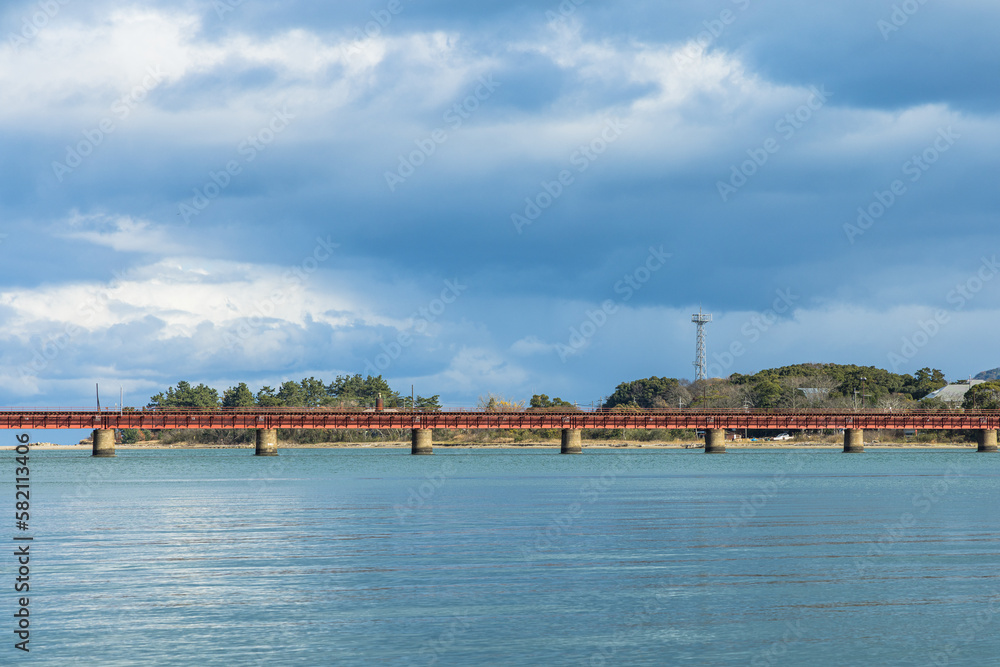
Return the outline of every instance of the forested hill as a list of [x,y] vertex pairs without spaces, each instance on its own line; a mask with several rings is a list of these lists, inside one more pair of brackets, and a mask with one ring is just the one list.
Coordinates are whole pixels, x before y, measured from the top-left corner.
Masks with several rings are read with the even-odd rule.
[[621,383],[605,402],[603,407],[612,409],[696,407],[719,408],[793,409],[801,407],[840,409],[859,407],[876,407],[886,409],[904,408],[946,384],[943,373],[938,369],[922,368],[913,375],[893,373],[876,367],[825,363],[808,363],[763,370],[751,375],[734,374],[727,378],[716,378],[692,382],[681,379],[653,377]]
[[[657,376],[620,383],[602,405],[609,409],[675,408],[680,407],[786,409],[805,407],[839,409],[865,407],[901,409],[911,405],[947,383],[940,369],[923,368],[912,374],[899,374],[875,367],[826,363],[807,363],[762,370],[754,374],[734,374],[729,377],[695,381]],[[441,408],[438,395],[410,397],[391,388],[385,378],[357,375],[338,376],[329,384],[314,377],[283,382],[278,388],[263,386],[255,394],[242,382],[225,390],[221,395],[212,387],[183,381],[151,397],[148,407],[373,407],[380,394],[387,408],[410,408],[436,410]],[[533,396],[529,407],[525,401],[501,399],[488,393],[489,400],[480,399],[481,409],[564,409],[574,406],[569,402],[542,394]]]

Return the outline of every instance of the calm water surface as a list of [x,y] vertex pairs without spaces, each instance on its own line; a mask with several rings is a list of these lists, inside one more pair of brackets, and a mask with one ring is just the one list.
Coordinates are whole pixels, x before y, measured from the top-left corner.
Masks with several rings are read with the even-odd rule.
[[[735,451],[719,457],[690,451],[587,451],[581,456],[558,456],[554,451],[450,450],[438,447],[433,457],[412,457],[403,450],[283,450],[277,458],[254,458],[247,450],[121,451],[115,460],[94,460],[84,452],[32,452],[31,655],[12,650],[10,613],[0,664],[79,665],[571,664],[814,665],[1000,665],[1000,456],[960,451],[896,451],[846,455],[833,451]],[[2,587],[9,591],[11,556],[4,554]],[[13,487],[12,463],[3,485]],[[17,596],[3,595],[8,612]]]

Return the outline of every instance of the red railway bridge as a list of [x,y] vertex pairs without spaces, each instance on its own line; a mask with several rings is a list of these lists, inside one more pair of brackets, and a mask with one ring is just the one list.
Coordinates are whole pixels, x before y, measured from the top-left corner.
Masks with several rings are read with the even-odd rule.
[[706,453],[724,453],[726,429],[783,430],[844,429],[844,452],[864,452],[864,430],[881,429],[976,430],[979,452],[997,452],[997,432],[1000,427],[1000,411],[919,411],[885,412],[860,411],[844,412],[715,410],[676,410],[670,409],[627,411],[606,410],[576,411],[528,410],[512,412],[469,410],[423,411],[376,409],[301,408],[131,409],[117,411],[82,409],[38,409],[16,408],[0,409],[0,429],[93,429],[93,456],[115,456],[114,431],[120,429],[172,430],[177,429],[255,429],[257,456],[277,455],[277,429],[411,429],[413,454],[432,454],[432,429],[562,429],[562,454],[582,452],[581,429],[704,429]]

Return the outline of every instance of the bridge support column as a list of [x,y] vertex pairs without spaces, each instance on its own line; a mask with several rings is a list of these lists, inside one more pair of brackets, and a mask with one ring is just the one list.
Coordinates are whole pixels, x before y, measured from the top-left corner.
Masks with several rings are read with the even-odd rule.
[[977,432],[978,452],[998,452],[997,438],[998,432],[995,430],[981,430]]
[[726,453],[725,440],[725,429],[706,429],[705,434],[705,453]]
[[582,454],[582,429],[562,429],[561,436],[561,454]]
[[256,429],[256,447],[255,456],[278,456],[277,443],[277,429]]
[[93,436],[92,456],[97,457],[116,457],[114,429],[94,429]]
[[844,429],[844,445],[843,452],[848,453],[859,453],[864,452],[864,429]]
[[433,455],[433,444],[432,439],[433,429],[416,429],[412,429],[411,450],[411,455]]

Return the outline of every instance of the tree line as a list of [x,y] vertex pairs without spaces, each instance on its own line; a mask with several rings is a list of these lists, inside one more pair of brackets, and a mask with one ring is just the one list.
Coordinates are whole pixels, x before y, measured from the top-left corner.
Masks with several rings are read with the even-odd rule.
[[[605,409],[707,408],[795,409],[800,408],[851,409],[855,408],[906,409],[948,383],[939,369],[922,368],[912,375],[894,373],[874,366],[828,364],[801,364],[762,370],[752,375],[734,374],[728,377],[694,381],[656,376],[620,383],[601,405]],[[440,395],[411,397],[393,389],[383,376],[338,375],[329,384],[314,377],[285,381],[276,389],[265,384],[254,394],[244,381],[219,393],[214,387],[182,381],[151,397],[147,408],[328,407],[361,408],[374,407],[380,395],[386,408],[441,410]],[[487,411],[550,410],[577,410],[572,402],[537,393],[528,401],[509,399],[490,393],[479,399],[479,408]],[[998,380],[973,386],[966,397],[970,404],[986,408],[997,404]]]
[[[762,370],[754,374],[734,374],[729,377],[694,381],[656,376],[620,383],[601,405],[605,409],[621,411],[672,408],[737,409],[810,409],[845,410],[856,409],[903,410],[917,407],[935,409],[949,407],[938,401],[921,399],[947,384],[942,371],[926,367],[911,374],[899,374],[871,366],[809,363]],[[254,394],[244,381],[220,393],[210,386],[182,381],[151,397],[147,408],[327,407],[360,408],[374,407],[380,394],[386,408],[440,410],[440,395],[411,397],[393,389],[382,376],[340,375],[328,384],[314,377],[284,382],[276,389],[266,384]],[[478,408],[489,411],[551,410],[564,411],[580,410],[572,402],[535,393],[529,401],[509,399],[490,393],[480,398]],[[974,409],[1000,409],[1000,379],[973,386],[966,395],[963,407]],[[331,439],[330,433],[289,431],[281,436],[295,442],[315,438]],[[336,439],[391,437],[399,440],[400,434],[339,434]],[[551,437],[549,431],[530,431],[520,437]],[[198,437],[212,441],[223,436],[206,432]],[[610,433],[594,431],[590,437],[611,437]],[[237,440],[246,441],[250,437],[243,433]],[[136,439],[150,434],[132,434]],[[682,434],[660,434],[665,437]]]
[[[923,368],[912,375],[895,373],[872,366],[829,364],[799,364],[763,370],[751,375],[735,374],[723,379],[716,378],[691,382],[683,379],[652,377],[619,384],[602,406],[607,409],[695,408],[716,409],[793,409],[804,408],[837,410],[862,409],[900,410],[916,407],[919,400],[948,383],[939,369]],[[944,407],[940,403],[924,402],[919,407]]]
[[973,385],[965,394],[962,408],[969,409],[1000,410],[1000,380],[990,380],[979,384]]
[[217,390],[204,384],[193,385],[187,381],[179,381],[176,386],[152,396],[146,407],[153,408],[173,408],[308,407],[336,407],[355,408],[374,407],[379,396],[383,399],[385,407],[392,408],[427,410],[437,410],[441,408],[438,395],[428,397],[418,396],[406,396],[392,389],[380,375],[363,377],[358,374],[338,376],[328,384],[314,377],[304,378],[299,382],[292,380],[283,382],[277,390],[267,385],[261,387],[255,395],[244,381],[225,390],[220,397]]

